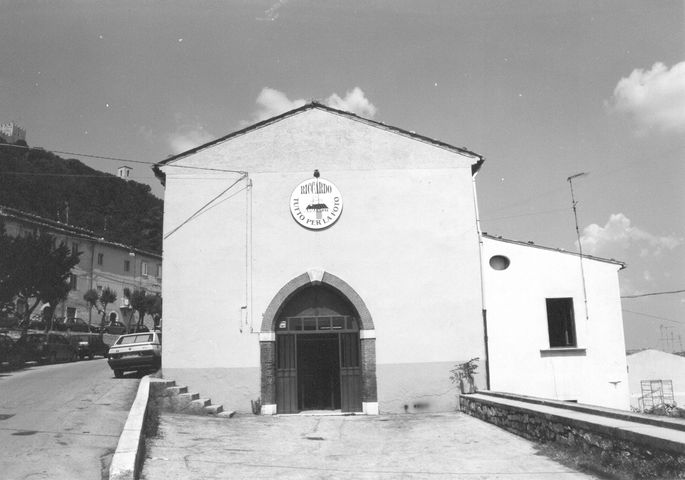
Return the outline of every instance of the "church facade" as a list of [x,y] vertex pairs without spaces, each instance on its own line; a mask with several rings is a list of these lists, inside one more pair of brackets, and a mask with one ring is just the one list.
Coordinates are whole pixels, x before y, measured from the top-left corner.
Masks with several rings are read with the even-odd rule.
[[[323,410],[366,413],[454,410],[459,389],[450,377],[455,365],[477,358],[476,386],[621,408],[626,374],[617,272],[621,263],[584,257],[588,279],[587,295],[580,293],[577,255],[481,235],[478,228],[474,178],[484,160],[473,152],[313,102],[158,163],[154,171],[165,185],[164,298],[165,305],[163,375],[189,385],[234,410],[270,414]],[[587,320],[584,305],[598,314]],[[535,276],[555,276],[558,283]],[[555,265],[569,273],[560,277]],[[524,288],[527,280],[539,289]],[[518,369],[507,358],[521,362]]]

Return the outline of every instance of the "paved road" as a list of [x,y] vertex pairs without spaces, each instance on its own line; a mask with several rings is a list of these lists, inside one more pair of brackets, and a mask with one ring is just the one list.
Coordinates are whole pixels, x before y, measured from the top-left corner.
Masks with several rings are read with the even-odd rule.
[[137,389],[139,379],[132,375],[115,380],[105,360],[98,356],[95,360],[53,365],[34,366],[15,372],[0,372],[0,476],[3,480],[36,479],[106,479],[111,455],[115,449]]
[[534,444],[496,427],[460,413],[364,416],[243,416],[227,419],[171,414],[162,414],[157,437],[148,440],[146,457],[141,478],[146,480],[273,479],[359,479],[524,480],[575,480],[596,478],[572,470],[538,454]]

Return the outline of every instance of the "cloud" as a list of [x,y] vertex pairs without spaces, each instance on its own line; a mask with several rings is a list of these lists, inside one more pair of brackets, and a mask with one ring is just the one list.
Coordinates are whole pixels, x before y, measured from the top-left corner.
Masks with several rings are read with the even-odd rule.
[[197,119],[191,122],[181,122],[180,118],[177,114],[176,119],[178,125],[176,131],[168,136],[167,140],[173,154],[179,154],[213,140],[215,136],[208,132],[202,124]]
[[256,17],[258,21],[274,21],[278,19],[280,15],[278,10],[287,3],[287,0],[279,0],[264,12],[264,16],[260,17]]
[[[304,99],[300,99],[290,100],[285,93],[279,91],[265,86],[258,95],[256,100],[257,108],[251,117],[253,122],[258,122],[276,116],[285,112],[303,106],[308,102]],[[366,97],[362,89],[355,86],[352,90],[346,92],[345,96],[341,97],[336,93],[331,94],[327,99],[322,102],[326,105],[336,109],[343,110],[368,118],[375,116],[377,109]],[[244,126],[251,122],[244,121],[240,123]]]
[[353,90],[346,92],[345,98],[342,98],[335,93],[330,96],[325,102],[329,107],[350,112],[368,118],[373,118],[377,112],[377,108],[366,98],[364,93],[359,87],[355,87]]
[[662,63],[655,63],[650,70],[636,69],[626,78],[621,78],[614,90],[612,100],[607,105],[611,111],[631,115],[642,131],[656,129],[666,132],[685,132],[685,61],[676,64],[670,69]]
[[256,99],[257,106],[257,110],[253,115],[253,121],[259,121],[264,120],[304,105],[307,103],[304,99],[289,100],[285,94],[272,88],[264,87]]
[[621,213],[611,215],[604,228],[596,224],[592,224],[584,228],[583,233],[580,239],[584,252],[588,254],[615,258],[622,255],[626,255],[629,250],[637,249],[640,257],[658,256],[665,250],[671,250],[683,244],[683,239],[672,235],[664,236],[658,236],[631,225],[631,220]]

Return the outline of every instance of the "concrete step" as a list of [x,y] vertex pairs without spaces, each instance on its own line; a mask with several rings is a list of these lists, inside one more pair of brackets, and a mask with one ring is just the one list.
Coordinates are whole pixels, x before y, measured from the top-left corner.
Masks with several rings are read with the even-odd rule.
[[212,415],[218,415],[218,414],[223,412],[223,406],[221,405],[215,405],[209,404],[204,407],[205,414],[206,413]]
[[171,380],[167,380],[155,378],[150,377],[150,391],[153,396],[159,396],[163,395],[166,389],[175,385],[175,381]]
[[184,409],[184,413],[190,413],[202,415],[206,413],[205,408],[209,405],[211,405],[211,399],[200,399],[198,398],[189,403],[187,407]]
[[171,386],[166,388],[166,391],[167,395],[177,395],[181,394],[188,393],[188,387],[186,386]]
[[186,410],[191,403],[199,398],[199,393],[181,393],[183,394],[164,396],[160,397],[160,406],[163,411],[178,412]]
[[181,393],[177,396],[182,399],[185,400],[187,399],[190,402],[196,400],[200,398],[199,393],[189,393],[185,392],[187,393]]
[[163,411],[174,412],[180,412],[201,415],[211,415],[224,418],[231,418],[236,412],[224,412],[223,405],[212,405],[211,400],[204,398],[201,399],[199,393],[189,393],[187,386],[176,385],[175,381],[171,380],[155,379],[151,379],[151,390],[154,397],[156,397],[160,407]]

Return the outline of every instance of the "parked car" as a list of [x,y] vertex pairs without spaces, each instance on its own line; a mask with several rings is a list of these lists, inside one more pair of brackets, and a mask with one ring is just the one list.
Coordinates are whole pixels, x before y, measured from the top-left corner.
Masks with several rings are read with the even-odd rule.
[[53,363],[60,361],[75,361],[78,355],[76,347],[70,343],[65,335],[58,333],[27,333],[18,340],[17,344],[22,350],[26,361],[33,361]]
[[21,318],[14,313],[8,314],[0,313],[0,328],[15,328],[20,324]]
[[33,319],[31,320],[25,320],[21,321],[19,325],[19,329],[25,330],[29,330],[46,331],[47,327],[46,323],[42,320]]
[[8,335],[0,332],[0,363],[8,362],[11,367],[19,367],[23,365],[24,361],[24,356],[21,348],[17,346],[15,340]]
[[86,333],[84,334],[72,334],[69,338],[72,344],[76,347],[79,359],[83,359],[87,357],[92,360],[96,354],[106,358],[109,346],[105,344],[99,334]]
[[114,321],[109,323],[102,328],[103,333],[121,335],[126,333],[127,329],[126,325],[118,321]]
[[53,325],[53,330],[72,332],[90,332],[91,330],[87,322],[79,318],[66,318],[62,317],[54,320]]
[[157,332],[147,332],[123,335],[118,338],[114,344],[110,347],[108,355],[108,362],[116,378],[121,378],[125,371],[155,371],[161,367],[161,334]]
[[128,331],[127,333],[149,332],[150,330],[147,326],[143,325],[132,325]]

